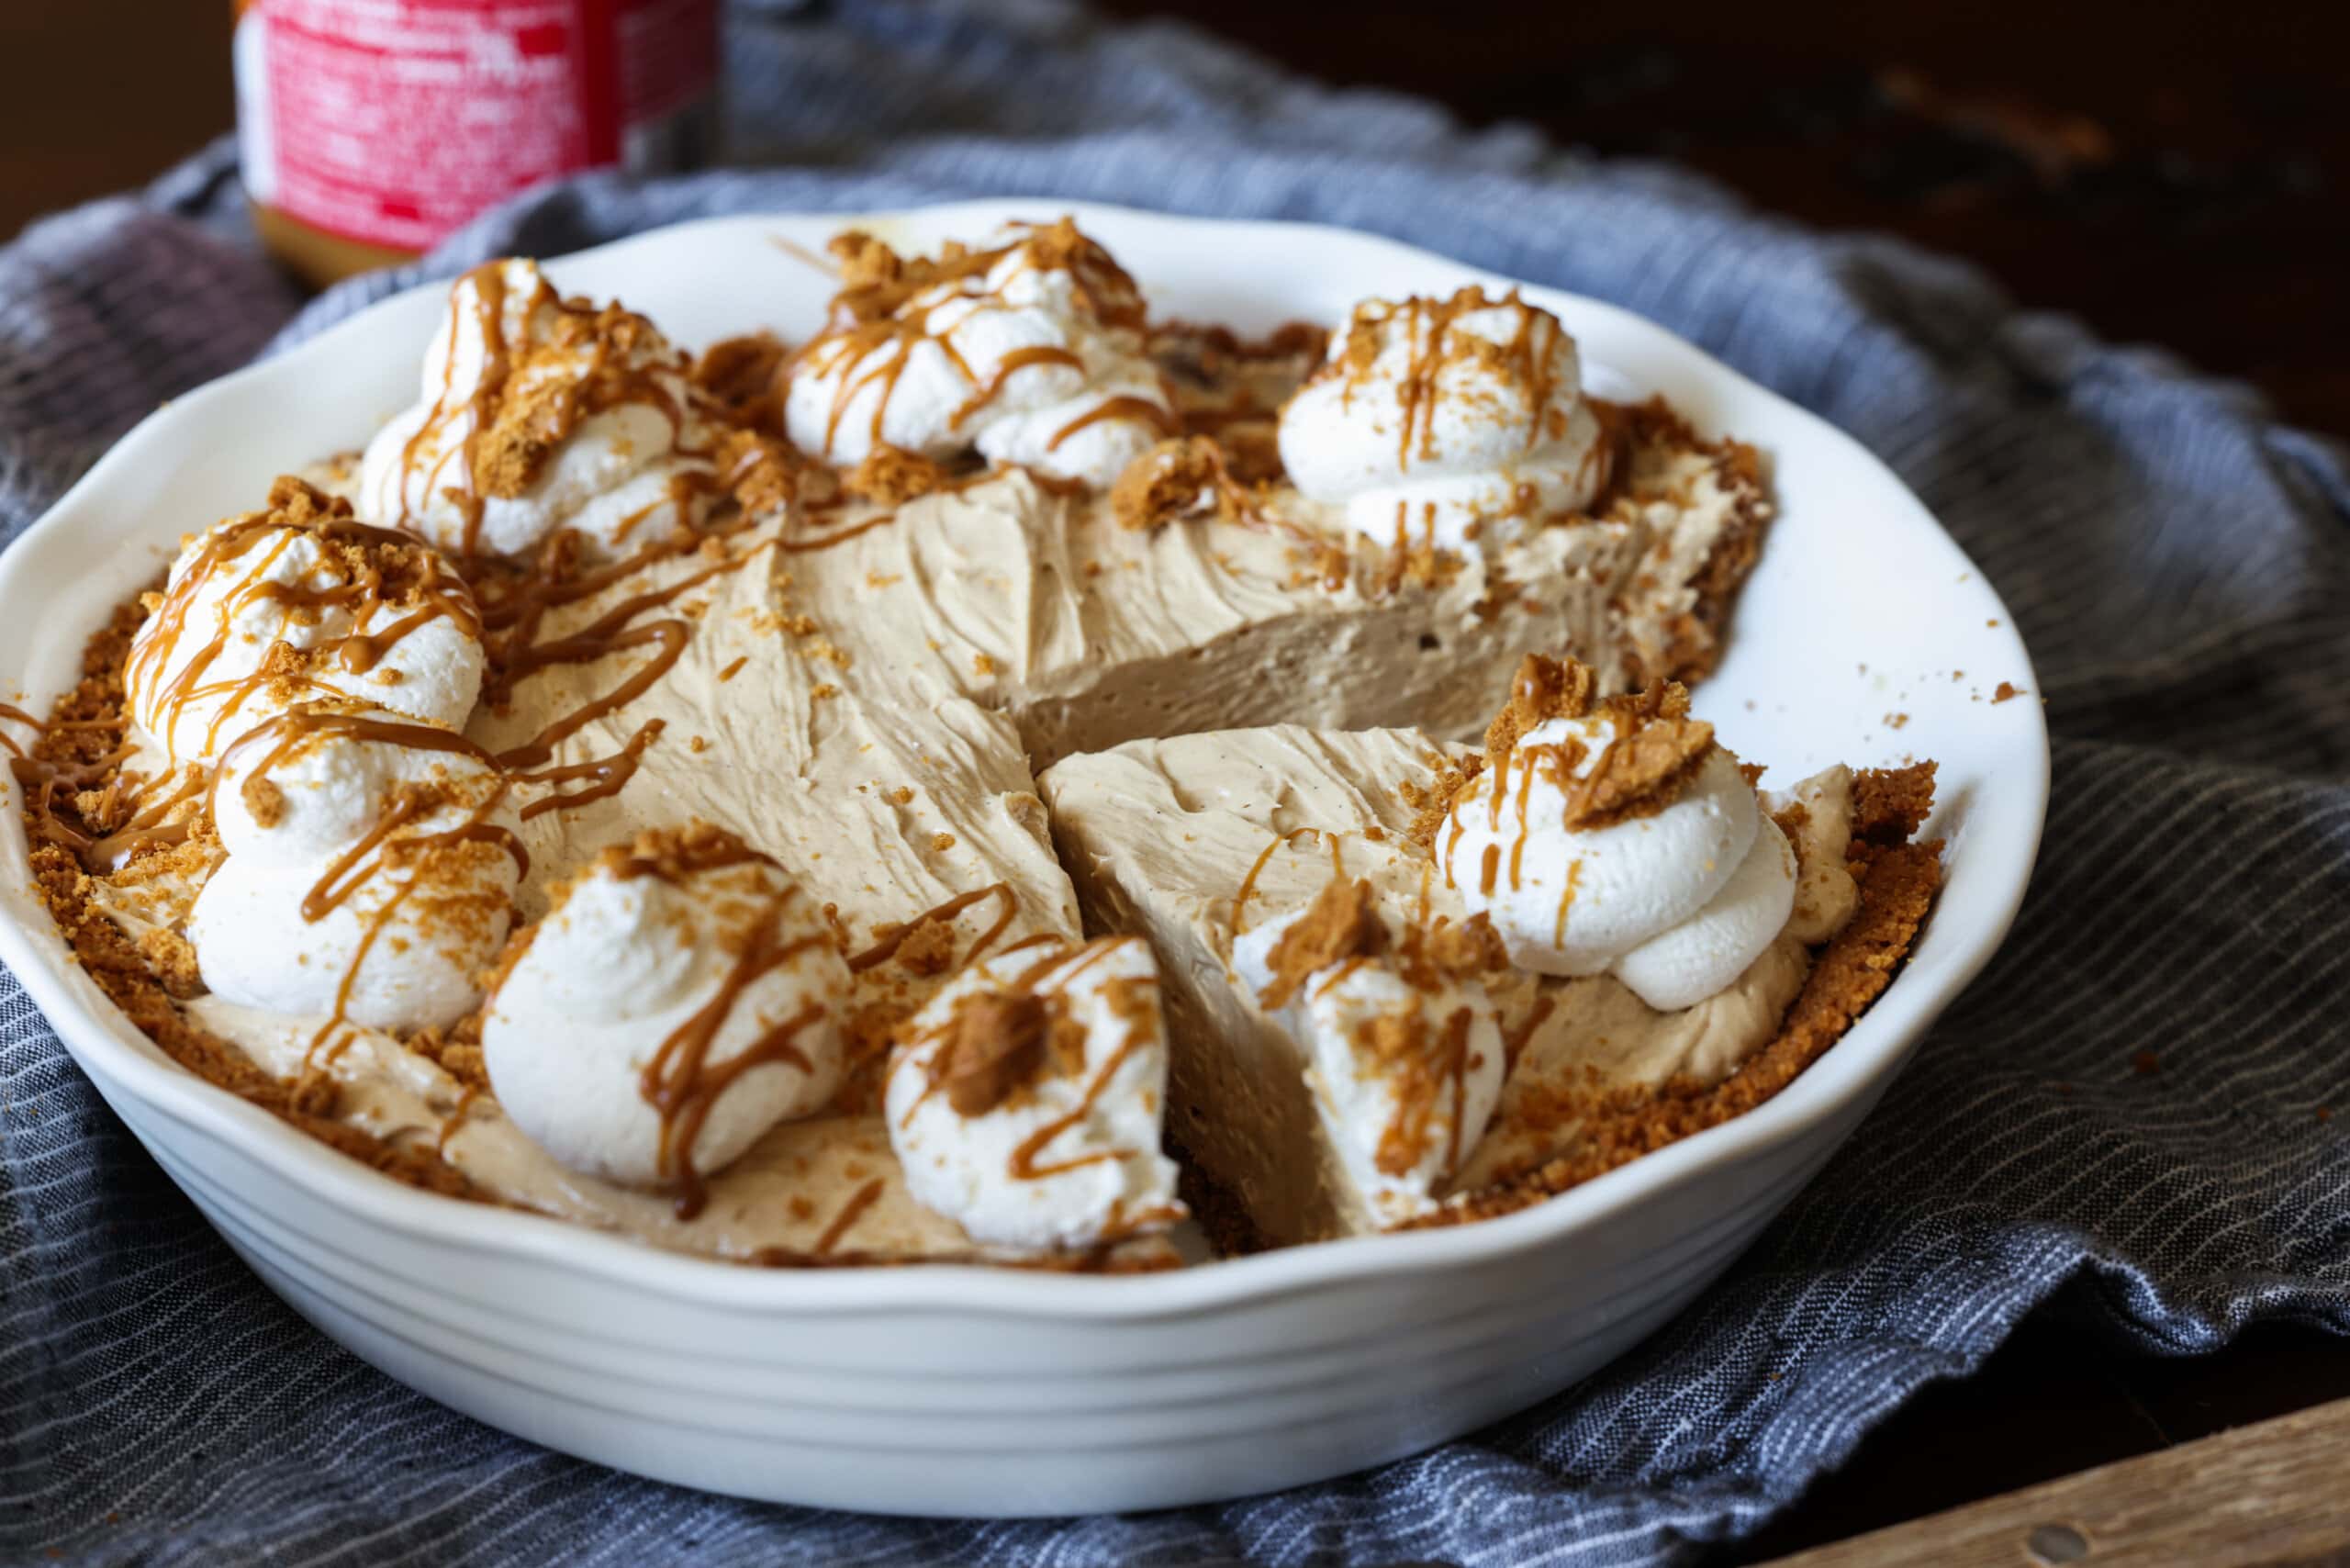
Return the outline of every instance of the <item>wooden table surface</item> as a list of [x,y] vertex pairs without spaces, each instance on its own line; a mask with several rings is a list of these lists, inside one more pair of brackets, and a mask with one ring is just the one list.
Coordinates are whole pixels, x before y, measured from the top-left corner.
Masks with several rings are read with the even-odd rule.
[[[1672,8],[1561,6],[1552,0],[1493,0],[1433,14],[1420,0],[1264,6],[1253,0],[1108,0],[1122,14],[1181,14],[1338,84],[1386,85],[1436,96],[1473,124],[1518,118],[1599,151],[1671,158],[1717,176],[1760,206],[1818,225],[1890,231],[1983,264],[2024,305],[2078,313],[2106,337],[2164,345],[2207,370],[2251,380],[2293,421],[2340,436],[2350,429],[2350,6],[2336,3],[1993,0],[1969,6],[1794,7],[1688,0]],[[1930,1389],[1869,1439],[1855,1458],[1754,1540],[1715,1554],[1721,1562],[1761,1562],[2140,1455],[2154,1478],[2171,1450],[2228,1428],[2350,1397],[2350,1346],[2306,1329],[2264,1328],[2210,1358],[2164,1359],[2128,1353],[2086,1329],[2053,1320],[2029,1325],[1973,1379]],[[0,238],[46,210],[144,179],[229,123],[226,0],[139,7],[140,48],[118,48],[122,9],[84,0],[0,0],[0,57],[17,65],[0,98]],[[1834,1561],[1960,1552],[1940,1537],[1853,1541]],[[2279,1447],[2330,1441],[2350,1474],[2350,1421],[2321,1434],[2279,1428]],[[1981,1560],[2032,1562],[2009,1542]]]

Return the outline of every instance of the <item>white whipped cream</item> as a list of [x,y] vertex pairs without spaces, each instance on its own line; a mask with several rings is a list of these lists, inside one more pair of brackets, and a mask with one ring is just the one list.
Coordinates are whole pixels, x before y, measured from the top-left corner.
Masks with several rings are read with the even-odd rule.
[[[1596,714],[1579,720],[1550,718],[1520,737],[1506,770],[1488,769],[1457,800],[1442,834],[1441,859],[1471,910],[1487,913],[1516,966],[1561,977],[1612,972],[1651,1007],[1667,1012],[1693,1005],[1730,984],[1787,924],[1796,882],[1794,853],[1728,751],[1711,748],[1688,784],[1661,811],[1592,829],[1562,826],[1568,805],[1556,762],[1582,748],[1566,777],[1587,777],[1616,735],[1610,720]],[[1490,848],[1494,870],[1489,888],[1485,870]]]
[[[845,1062],[838,1022],[853,980],[811,898],[773,864],[756,857],[672,876],[632,868],[624,856],[609,854],[584,872],[539,924],[488,1002],[483,1029],[484,1059],[500,1106],[525,1134],[567,1168],[632,1185],[675,1184],[691,1172],[705,1177],[725,1167],[778,1123],[820,1111],[838,1090]],[[656,1074],[690,1110],[666,1117],[646,1095],[649,1066]],[[743,1070],[735,1058],[788,1033],[788,1050]],[[699,1069],[688,1058],[699,1043]]]
[[[642,318],[631,318],[625,342],[615,343],[587,329],[597,314],[585,301],[562,301],[532,261],[511,257],[467,274],[452,286],[449,307],[426,350],[420,400],[377,432],[364,454],[357,505],[364,516],[417,532],[445,549],[506,555],[522,554],[559,530],[576,530],[593,554],[613,555],[675,538],[699,524],[712,503],[715,431],[688,380],[687,360]],[[575,397],[600,386],[612,400],[584,412],[519,495],[480,497],[472,467],[472,440],[505,402],[557,389]]]
[[1471,287],[1442,302],[1416,297],[1396,303],[1373,298],[1357,305],[1348,328],[1332,335],[1328,360],[1284,406],[1278,431],[1282,462],[1297,490],[1315,501],[1342,508],[1348,524],[1378,543],[1467,552],[1501,546],[1549,518],[1585,507],[1606,484],[1608,464],[1598,420],[1583,398],[1577,346],[1555,317],[1512,296],[1494,302]]
[[1175,428],[1175,414],[1137,329],[1141,304],[1121,273],[1090,267],[1082,279],[1069,264],[1050,264],[1034,241],[1013,246],[987,269],[933,286],[909,297],[888,321],[836,330],[810,343],[791,374],[784,412],[792,442],[834,463],[854,465],[882,443],[941,461],[976,450],[986,458],[1107,489],[1130,462]]
[[[1147,945],[1135,938],[1104,938],[1072,950],[1027,948],[1002,953],[963,970],[916,1014],[890,1069],[885,1102],[890,1135],[913,1197],[926,1207],[957,1222],[978,1242],[1030,1250],[1083,1248],[1124,1235],[1165,1229],[1184,1212],[1175,1197],[1177,1169],[1159,1150],[1168,1058],[1154,958]],[[968,1116],[954,1106],[948,1087],[933,1082],[941,1053],[952,1048],[959,1005],[1025,980],[1025,991],[1042,1000],[1063,1041],[1046,1041],[1040,1068],[993,1107]],[[1071,1051],[1071,1025],[1082,1048]]]
[[219,998],[242,1005],[397,1031],[451,1023],[478,1002],[477,977],[504,942],[521,868],[515,852],[520,825],[498,769],[453,734],[377,708],[336,714],[303,707],[254,730],[222,758],[211,804],[225,858],[199,892],[187,924],[204,982]]
[[[487,660],[470,593],[444,564],[431,590],[449,607],[389,633],[430,607],[426,602],[391,603],[371,591],[333,533],[365,538],[344,518],[279,523],[274,520],[231,519],[186,539],[170,571],[162,604],[139,629],[125,669],[129,714],[137,730],[175,761],[207,760],[288,704],[260,674],[274,644],[282,643],[307,655],[295,687],[302,698],[348,697],[451,729],[464,725],[478,696]],[[371,663],[338,653],[376,636],[389,636]],[[421,550],[414,542],[401,541],[397,548]]]
[[[1392,956],[1406,934],[1400,921],[1381,911],[1389,936],[1388,956],[1351,958],[1314,972],[1276,1015],[1309,1052],[1308,1081],[1326,1133],[1378,1220],[1392,1226],[1436,1209],[1436,1193],[1474,1148],[1493,1114],[1505,1074],[1505,1049],[1494,1004],[1480,981],[1441,978],[1428,990],[1415,985],[1399,973]],[[1447,1042],[1456,1014],[1467,1014],[1457,1070],[1438,1069],[1431,1086],[1373,1049],[1372,1027],[1382,1019],[1398,1020],[1433,1052]],[[1274,978],[1269,957],[1285,932],[1306,912],[1298,908],[1244,932],[1234,944],[1233,965],[1253,996],[1259,996]],[[1423,1107],[1427,1114],[1413,1137],[1406,1114]]]

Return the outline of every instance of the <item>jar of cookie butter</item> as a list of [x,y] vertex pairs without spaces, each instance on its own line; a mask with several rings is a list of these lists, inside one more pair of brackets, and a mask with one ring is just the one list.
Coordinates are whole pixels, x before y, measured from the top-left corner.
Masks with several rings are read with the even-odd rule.
[[709,161],[715,141],[719,0],[235,0],[234,59],[241,173],[263,241],[292,269],[316,285],[413,257],[497,202],[546,178],[609,165],[642,173],[670,172]]

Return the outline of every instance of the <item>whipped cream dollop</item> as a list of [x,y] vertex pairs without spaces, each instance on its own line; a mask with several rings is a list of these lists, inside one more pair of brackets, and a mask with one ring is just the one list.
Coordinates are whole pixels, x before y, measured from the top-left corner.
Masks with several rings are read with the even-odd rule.
[[884,1101],[890,1134],[913,1198],[984,1244],[1029,1250],[1080,1249],[1166,1228],[1185,1214],[1176,1196],[1177,1168],[1160,1150],[1168,1047],[1158,1004],[1157,968],[1148,946],[1135,937],[1110,937],[1072,948],[1063,944],[1016,948],[965,968],[914,1016],[891,1063]]
[[1472,286],[1446,299],[1366,300],[1356,307],[1346,329],[1332,335],[1327,359],[1283,407],[1277,437],[1282,462],[1296,489],[1313,500],[1340,508],[1348,525],[1378,543],[1467,554],[1472,548],[1499,548],[1534,525],[1586,506],[1606,485],[1610,463],[1600,423],[1583,398],[1577,346],[1556,318],[1511,294],[1496,301]]
[[829,328],[802,350],[791,370],[784,406],[788,431],[797,447],[837,464],[853,465],[885,445],[940,461],[969,454],[1106,489],[1133,460],[1178,427],[1171,399],[1144,349],[1142,299],[1133,281],[1100,247],[1064,220],[993,249],[952,251],[937,260],[903,260],[865,236],[844,236],[845,282]]
[[175,761],[209,761],[254,726],[302,700],[348,697],[452,730],[464,724],[479,695],[486,662],[479,614],[466,585],[431,547],[408,536],[354,521],[348,505],[292,478],[281,478],[270,492],[268,510],[223,521],[185,540],[162,592],[133,640],[124,670],[129,711],[136,730]]
[[477,977],[503,945],[525,859],[507,781],[491,760],[453,731],[386,710],[352,703],[301,703],[253,728],[222,756],[212,785],[211,812],[226,857],[198,892],[187,926],[204,983],[217,995],[242,1005],[403,1032],[453,1022],[478,1002]]
[[1487,913],[1516,966],[1562,977],[1612,973],[1659,1012],[1689,1007],[1729,986],[1788,924],[1797,878],[1795,854],[1731,755],[1713,742],[1710,727],[1686,716],[1685,695],[1668,686],[1663,700],[1616,699],[1595,712],[1548,717],[1528,728],[1455,798],[1437,841],[1444,868],[1472,910]]
[[1483,1135],[1505,1076],[1505,1052],[1495,1004],[1473,971],[1476,962],[1499,959],[1456,927],[1430,934],[1374,905],[1369,885],[1338,882],[1312,905],[1283,913],[1241,934],[1234,943],[1233,967],[1253,995],[1307,1048],[1309,1085],[1325,1133],[1378,1221],[1392,1226],[1435,1210],[1440,1190]]
[[570,1169],[631,1185],[673,1187],[688,1195],[778,1123],[822,1110],[839,1088],[845,1065],[839,1024],[853,980],[816,902],[776,863],[714,828],[644,834],[630,846],[607,850],[564,890],[545,917],[523,934],[485,1010],[481,1046],[492,1086],[507,1115],[554,1159]]
[[674,539],[700,524],[716,497],[717,427],[688,376],[688,360],[648,320],[616,306],[562,299],[532,260],[509,258],[486,263],[458,279],[425,355],[420,399],[378,432],[363,455],[358,503],[368,518],[412,531],[458,554],[521,555],[561,529],[576,532],[591,556],[610,556]]

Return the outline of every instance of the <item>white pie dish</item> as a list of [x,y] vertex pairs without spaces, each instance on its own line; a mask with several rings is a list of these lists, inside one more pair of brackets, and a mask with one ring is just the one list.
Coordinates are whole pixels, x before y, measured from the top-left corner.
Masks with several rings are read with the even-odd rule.
[[[1525,1406],[1599,1366],[1676,1312],[1741,1249],[1873,1106],[1929,1024],[1991,956],[2022,897],[2047,801],[2048,746],[2037,700],[1989,701],[1998,684],[2037,685],[2003,605],[1919,501],[1855,442],[1651,324],[1597,302],[1529,287],[1578,337],[1596,392],[1665,395],[1705,432],[1733,432],[1768,455],[1781,511],[1729,631],[1728,657],[1696,699],[1729,745],[1788,780],[1826,763],[1938,758],[1949,882],[1902,975],[1847,1036],[1785,1093],[1755,1112],[1525,1212],[1469,1226],[1299,1249],[1170,1274],[1106,1279],[955,1268],[766,1271],[677,1256],[545,1218],[435,1197],[367,1170],[173,1064],[79,973],[31,889],[15,786],[0,821],[0,953],[123,1120],[269,1284],[330,1335],[401,1380],[498,1428],[640,1473],[746,1496],[899,1513],[1015,1515],[1169,1506],[1265,1491],[1399,1457]],[[37,711],[75,678],[82,644],[115,604],[161,571],[183,531],[255,505],[272,475],[361,442],[413,397],[417,359],[446,295],[434,285],[387,300],[279,358],[224,378],[159,410],[125,439],[0,561],[0,669]],[[1211,222],[1046,201],[967,203],[860,223],[917,248],[1069,209],[1140,279],[1160,312],[1258,329],[1297,315],[1336,321],[1357,297],[1507,282],[1371,237],[1296,225]],[[691,345],[762,325],[802,336],[819,317],[829,284],[778,241],[814,249],[851,218],[823,215],[716,219],[643,235],[551,263],[559,287],[622,298]]]

